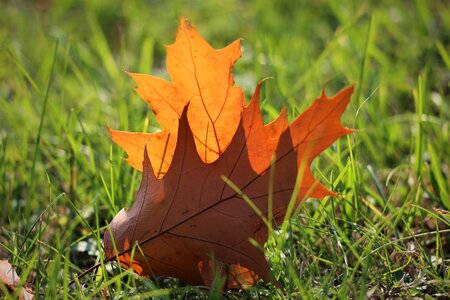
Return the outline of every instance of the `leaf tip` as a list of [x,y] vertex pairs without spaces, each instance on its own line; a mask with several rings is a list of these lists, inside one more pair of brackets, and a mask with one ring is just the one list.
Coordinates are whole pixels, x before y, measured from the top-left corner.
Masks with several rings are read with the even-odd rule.
[[144,145],[144,151],[143,164],[143,168],[145,171],[146,164],[150,163],[149,162],[149,156],[147,147],[148,141],[149,140],[147,140]]
[[183,16],[182,15],[180,22],[179,28],[182,29],[184,29],[189,30],[194,29],[194,28],[189,20],[187,19]]

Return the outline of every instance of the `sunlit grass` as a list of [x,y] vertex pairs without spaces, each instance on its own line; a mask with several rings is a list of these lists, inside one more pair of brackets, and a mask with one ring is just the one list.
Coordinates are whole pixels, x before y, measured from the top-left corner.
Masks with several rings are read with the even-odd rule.
[[[449,245],[450,230],[449,169],[449,82],[450,66],[448,43],[450,12],[445,1],[314,1],[212,1],[175,1],[143,2],[62,1],[8,2],[0,4],[0,258],[8,258],[24,281],[29,281],[43,298],[88,299],[95,297],[136,298],[270,298],[343,298],[441,296],[450,290]],[[152,131],[158,127],[150,109],[133,90],[134,84],[123,71],[143,72],[167,78],[164,66],[165,45],[173,42],[179,18],[185,15],[217,49],[237,38],[243,38],[243,57],[234,68],[236,83],[244,88],[248,100],[259,79],[273,77],[263,85],[262,110],[266,121],[273,119],[283,106],[287,106],[291,120],[317,97],[323,88],[330,96],[351,83],[357,90],[341,122],[359,130],[338,141],[313,162],[314,176],[343,197],[305,200],[290,222],[276,230],[264,248],[278,285],[261,282],[249,290],[222,292],[219,279],[213,287],[192,287],[172,278],[144,279],[116,266],[103,265],[69,287],[69,282],[86,269],[102,260],[102,237],[108,223],[120,209],[131,206],[141,175],[128,166],[120,149],[111,143],[106,127],[134,131]]]

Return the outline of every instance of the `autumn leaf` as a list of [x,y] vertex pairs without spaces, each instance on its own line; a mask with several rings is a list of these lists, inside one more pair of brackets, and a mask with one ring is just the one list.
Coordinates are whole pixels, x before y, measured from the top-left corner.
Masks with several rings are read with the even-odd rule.
[[[158,90],[158,95],[154,95],[153,77],[131,75],[138,83],[138,93],[154,107],[156,117],[163,125],[164,130],[158,133],[142,134],[111,131],[113,139],[127,151],[130,162],[134,167],[143,156],[143,174],[141,185],[131,208],[121,210],[112,221],[104,239],[106,256],[111,258],[117,255],[123,265],[142,275],[178,277],[191,284],[209,284],[215,275],[216,269],[223,267],[222,275],[228,276],[227,287],[243,283],[252,284],[255,279],[269,280],[270,269],[261,250],[250,243],[251,238],[263,245],[268,236],[268,221],[273,228],[284,218],[293,192],[297,191],[295,206],[308,197],[322,197],[335,195],[313,177],[309,167],[313,159],[340,137],[352,131],[343,127],[339,120],[349,101],[354,87],[348,87],[329,99],[323,92],[309,107],[289,125],[285,109],[270,123],[264,126],[259,106],[259,92],[262,82],[258,85],[247,107],[240,89],[233,86],[231,67],[240,56],[239,43],[235,42],[224,49],[215,52],[201,37],[194,28],[182,19],[175,44],[168,47],[168,67],[173,84],[164,83],[168,90]],[[140,247],[131,255],[130,250],[136,243]],[[250,206],[243,198],[253,201]],[[275,176],[269,176],[271,168]]]
[[234,86],[234,80],[231,72],[234,62],[241,57],[240,41],[237,40],[224,49],[216,50],[211,47],[187,21],[183,18],[174,44],[167,46],[167,68],[173,83],[151,76],[143,74],[129,73],[138,85],[137,92],[144,100],[150,104],[157,120],[165,131],[157,134],[143,134],[135,135],[125,132],[109,130],[113,140],[127,152],[130,165],[137,169],[142,170],[142,154],[146,139],[159,145],[155,147],[162,150],[148,153],[153,166],[157,166],[154,170],[159,178],[165,174],[170,164],[175,149],[178,132],[178,122],[185,106],[189,104],[187,115],[195,141],[197,151],[203,162],[208,163],[214,162],[226,150],[232,139],[240,121],[242,109],[245,101],[241,88]]
[[[14,291],[20,287],[20,290],[18,294],[20,299],[28,300],[29,299],[34,299],[34,294],[30,288],[26,287],[21,287],[20,283],[21,279],[17,274],[15,270],[7,260],[0,260],[0,285],[5,285],[9,290]],[[1,291],[0,294],[1,297]]]

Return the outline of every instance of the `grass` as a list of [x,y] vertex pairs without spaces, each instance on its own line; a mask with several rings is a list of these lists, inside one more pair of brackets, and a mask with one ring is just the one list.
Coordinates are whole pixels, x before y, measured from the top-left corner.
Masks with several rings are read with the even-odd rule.
[[[446,299],[450,290],[449,143],[449,53],[450,9],[446,1],[248,1],[151,1],[139,2],[67,1],[5,1],[0,4],[0,257],[9,259],[22,279],[21,284],[29,282],[42,297],[67,299],[102,298],[258,298],[372,298],[419,297],[429,299]],[[188,286],[174,278],[142,279],[116,266],[111,270],[104,266],[69,287],[70,279],[103,258],[101,242],[107,224],[120,209],[131,205],[141,177],[128,166],[120,149],[111,142],[105,127],[134,131],[155,130],[157,125],[150,109],[133,91],[134,84],[123,71],[132,71],[164,76],[164,45],[173,42],[178,21],[182,15],[187,17],[217,49],[237,38],[243,37],[243,56],[234,69],[237,84],[243,87],[248,99],[260,78],[274,77],[264,85],[263,113],[266,121],[272,120],[283,106],[288,106],[291,120],[318,96],[323,87],[330,95],[349,84],[355,84],[356,92],[342,120],[347,126],[357,128],[358,132],[341,139],[315,160],[313,167],[316,178],[344,196],[306,201],[295,213],[295,217],[276,230],[265,246],[265,251],[279,285],[261,282],[250,289],[223,293],[219,279],[212,288]],[[0,292],[17,298],[17,292],[9,291],[0,282]]]

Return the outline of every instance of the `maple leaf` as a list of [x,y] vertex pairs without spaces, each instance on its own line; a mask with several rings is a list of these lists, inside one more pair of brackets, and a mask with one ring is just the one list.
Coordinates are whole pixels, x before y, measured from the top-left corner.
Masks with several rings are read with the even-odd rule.
[[[132,268],[141,275],[167,276],[178,277],[191,284],[211,283],[218,261],[227,265],[228,287],[243,281],[251,284],[258,278],[269,280],[270,269],[261,250],[250,243],[251,238],[262,244],[268,237],[267,221],[274,227],[283,219],[292,195],[296,191],[295,207],[306,197],[321,197],[335,195],[316,180],[310,170],[311,161],[338,138],[353,131],[342,126],[339,120],[349,101],[354,87],[348,87],[329,99],[323,92],[309,107],[289,125],[285,109],[272,123],[264,125],[259,106],[260,82],[247,107],[240,89],[233,86],[231,68],[240,54],[238,41],[219,51],[215,50],[182,18],[175,43],[168,47],[168,67],[173,83],[164,82],[147,75],[131,75],[138,84],[138,93],[151,104],[164,130],[157,133],[145,134],[110,131],[114,140],[128,152],[130,164],[137,167],[138,161],[143,159],[143,177],[136,199],[130,209],[120,211],[112,221],[104,237],[106,257],[110,258],[117,255],[124,266]],[[131,257],[130,250],[136,243],[140,248]],[[243,199],[248,197],[252,202],[251,206]],[[269,176],[271,167],[275,176]]]
[[139,134],[110,130],[113,140],[127,152],[130,164],[137,169],[142,170],[142,158],[143,148],[146,141],[157,144],[148,153],[153,166],[159,166],[155,170],[158,177],[162,177],[169,167],[175,149],[178,132],[178,122],[185,106],[189,104],[187,115],[195,141],[197,151],[203,162],[210,163],[218,159],[228,146],[232,139],[240,121],[242,109],[245,101],[242,89],[234,86],[234,80],[231,72],[234,62],[241,57],[240,41],[236,40],[227,47],[220,50],[213,49],[183,17],[180,25],[175,43],[167,47],[167,68],[173,83],[145,74],[128,73],[138,84],[137,93],[150,104],[157,120],[165,131],[157,134]]

